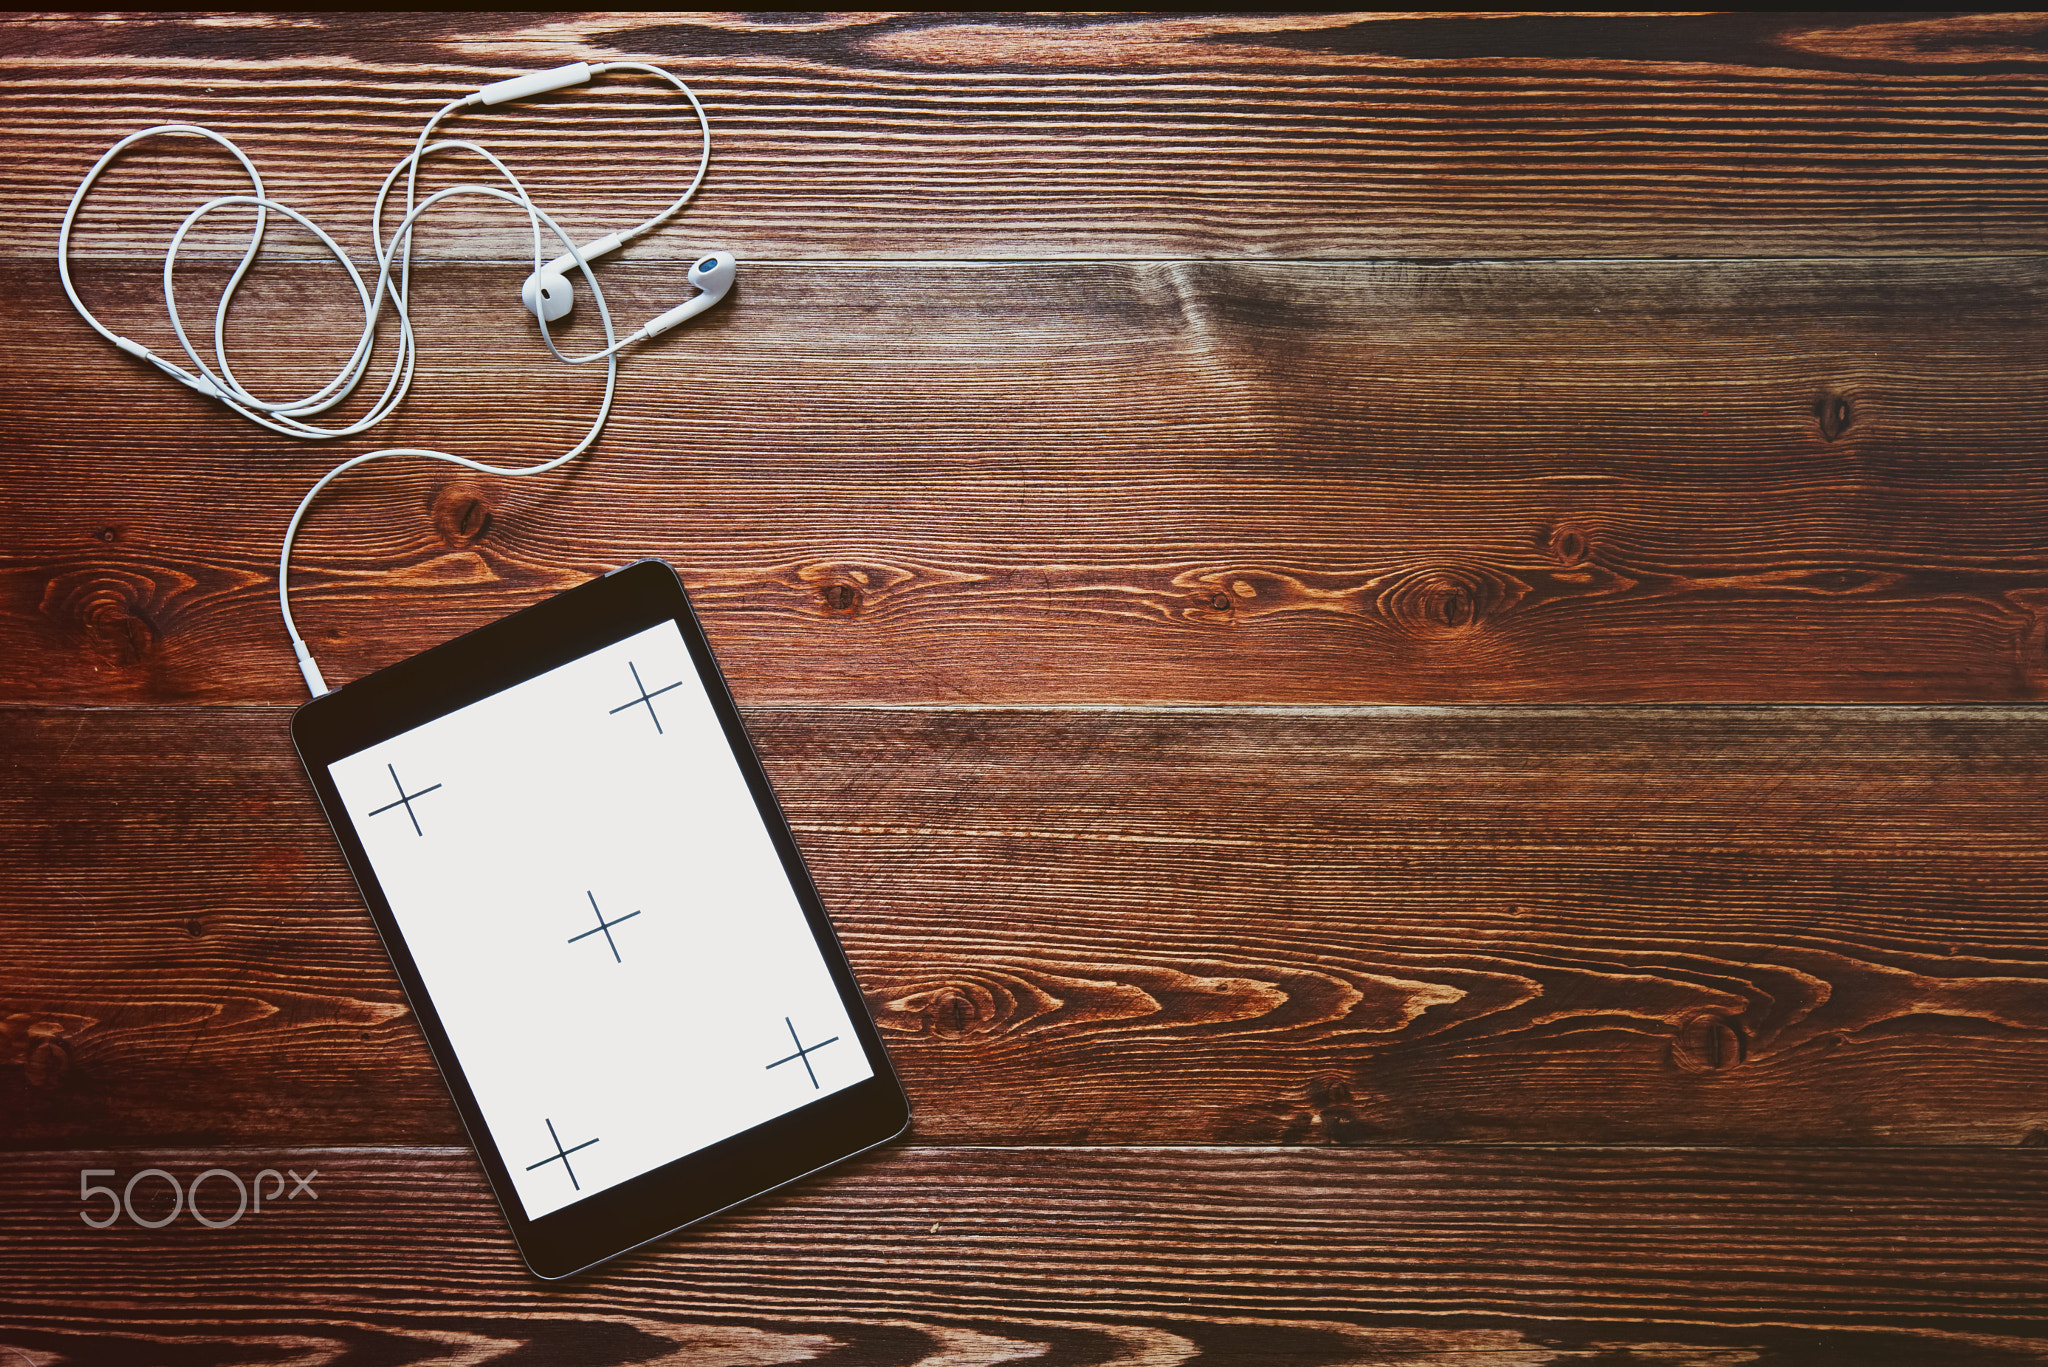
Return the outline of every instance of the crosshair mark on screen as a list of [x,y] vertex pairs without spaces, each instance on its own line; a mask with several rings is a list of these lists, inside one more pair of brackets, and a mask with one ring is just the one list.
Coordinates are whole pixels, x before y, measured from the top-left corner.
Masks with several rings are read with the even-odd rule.
[[593,1138],[570,1148],[564,1149],[550,1117],[545,1121],[556,1152],[534,1164],[528,1166],[526,1170],[530,1172],[555,1161],[561,1161],[572,1184],[572,1189],[580,1192],[580,1183],[578,1183],[568,1156],[600,1141],[598,1138]]
[[587,890],[587,894],[599,924],[595,929],[570,937],[567,943],[573,944],[581,940],[600,933],[604,934],[607,943],[610,947],[616,962],[623,962],[610,928],[641,914],[638,909],[623,916],[607,921],[604,917],[595,900],[594,893]]
[[641,696],[610,710],[611,716],[636,706],[645,705],[657,729],[657,734],[665,734],[652,700],[664,693],[682,686],[682,680],[649,692],[638,675],[636,665],[629,660],[629,669],[632,673],[635,686]]
[[814,1089],[822,1090],[808,1055],[838,1040],[836,1035],[818,1043],[807,1046],[802,1043],[789,1018],[785,1016],[785,1025],[789,1030],[796,1052],[765,1066],[768,1071],[792,1061],[801,1061]]
[[394,765],[386,764],[400,797],[396,800],[367,814],[373,817],[403,805],[415,829],[416,835],[423,836],[423,831],[411,804],[414,800],[441,788],[442,784],[438,783],[409,794],[396,774]]

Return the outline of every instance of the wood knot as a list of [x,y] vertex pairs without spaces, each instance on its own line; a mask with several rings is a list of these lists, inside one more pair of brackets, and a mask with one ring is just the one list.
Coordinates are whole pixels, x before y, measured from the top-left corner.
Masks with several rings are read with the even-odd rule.
[[104,568],[76,571],[58,576],[46,586],[42,604],[44,613],[54,619],[71,623],[85,638],[89,649],[101,658],[126,664],[138,664],[158,649],[161,639],[150,609],[163,591],[149,576],[128,571]]
[[1379,612],[1405,634],[1423,639],[1461,637],[1478,630],[1503,596],[1498,585],[1476,573],[1459,568],[1422,570],[1400,577],[1381,591],[1378,601]]
[[886,995],[876,1006],[877,1023],[885,1029],[906,1034],[918,1034],[946,1040],[960,1040],[995,1027],[1015,1002],[998,1000],[990,985],[969,980],[914,987],[900,995]]
[[1739,1023],[1719,1013],[1705,1011],[1683,1022],[1669,1045],[1669,1057],[1678,1070],[1689,1073],[1703,1073],[1723,1071],[1741,1063],[1746,1055],[1746,1038]]
[[826,615],[848,618],[867,612],[871,607],[880,612],[892,601],[890,594],[964,581],[961,575],[863,561],[835,560],[807,563],[796,567],[796,582],[801,585],[808,601],[819,606]]
[[2019,1142],[2019,1147],[2040,1148],[2048,1148],[2048,1128],[2035,1128],[2028,1131]]
[[465,481],[455,481],[444,485],[434,495],[431,511],[433,525],[445,544],[458,549],[474,546],[486,536],[492,524],[492,510],[482,492],[475,486]]
[[103,542],[109,544],[117,543],[121,536],[121,531],[118,527],[110,525],[102,528],[97,537]]
[[1351,1078],[1339,1073],[1321,1073],[1310,1077],[1308,1095],[1315,1125],[1325,1142],[1345,1144],[1362,1142],[1372,1137],[1371,1126],[1359,1115]]
[[1837,440],[1853,421],[1853,414],[1850,402],[1845,396],[1824,392],[1816,399],[1814,410],[1821,434],[1826,442],[1832,443]]
[[1569,524],[1559,524],[1552,529],[1548,542],[1548,549],[1557,560],[1566,565],[1579,565],[1589,557],[1591,547],[1589,538],[1581,529]]
[[1354,1094],[1350,1078],[1340,1073],[1319,1073],[1309,1078],[1308,1093],[1311,1106],[1319,1111],[1335,1106],[1347,1106],[1353,1103]]
[[975,1002],[964,993],[950,988],[933,995],[924,1010],[931,1034],[942,1039],[960,1039],[969,1034],[980,1021],[981,1014]]
[[57,1087],[70,1070],[72,1059],[71,1049],[67,1041],[59,1037],[48,1037],[35,1040],[30,1046],[23,1065],[25,1079],[32,1086],[47,1089]]
[[14,1013],[0,1020],[0,1063],[21,1064],[27,1082],[33,1086],[49,1089],[57,1086],[69,1071],[74,1058],[65,1021],[28,1013]]

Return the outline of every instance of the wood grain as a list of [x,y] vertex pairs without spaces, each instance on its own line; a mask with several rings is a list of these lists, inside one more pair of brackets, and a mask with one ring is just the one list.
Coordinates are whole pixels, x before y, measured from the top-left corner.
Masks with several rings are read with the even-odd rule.
[[[717,131],[715,171],[684,225],[635,252],[672,261],[717,244],[749,257],[1360,256],[1756,255],[2038,252],[2048,162],[2043,140],[2046,24],[2040,15],[1285,16],[971,16],[449,15],[353,14],[291,16],[0,16],[0,110],[21,139],[0,162],[0,253],[43,256],[78,177],[116,137],[157,122],[189,121],[221,130],[248,148],[272,192],[364,245],[368,199],[433,109],[490,80],[579,59],[652,59],[698,84]],[[693,122],[643,77],[458,118],[448,130],[497,147],[575,232],[592,237],[651,214],[681,187],[697,150]],[[89,250],[155,253],[192,204],[242,189],[224,155],[165,141],[116,169],[97,202]],[[524,228],[503,209],[453,209],[434,230],[433,252],[506,257],[525,249]]]
[[[558,475],[524,484],[411,461],[370,467],[323,496],[299,545],[295,603],[331,679],[367,672],[646,552],[679,565],[743,702],[2032,701],[2048,688],[2048,466],[2039,261],[1395,265],[1226,264],[749,266],[737,298],[623,369],[618,413],[593,455]],[[0,490],[0,698],[18,701],[286,702],[300,691],[274,610],[275,540],[313,473],[370,444],[298,444],[259,430],[87,336],[40,265],[5,271],[25,322],[0,340],[0,407],[15,417],[13,477]],[[516,267],[446,267],[422,277],[422,377],[378,444],[429,444],[487,459],[536,460],[568,448],[593,414],[599,377],[546,364],[530,341],[480,342],[515,293]],[[333,291],[285,269],[259,277],[237,315],[251,382],[297,394],[328,337],[352,337]],[[173,350],[148,268],[96,267],[82,279],[89,300],[145,343]],[[619,314],[638,320],[687,291],[675,269],[608,272]]]
[[[0,14],[0,420],[0,1367],[373,1363],[1310,1364],[2011,1367],[2048,1358],[2048,859],[2040,702],[2048,688],[2048,379],[2039,342],[2048,164],[2048,15],[1406,15]],[[648,552],[678,564],[695,595],[917,1107],[911,1141],[560,1288],[524,1276],[285,737],[298,686],[274,612],[275,538],[310,480],[369,442],[300,446],[241,423],[93,338],[60,295],[49,253],[76,178],[120,134],[187,119],[242,140],[276,193],[368,257],[367,200],[432,108],[484,82],[566,61],[655,59],[703,92],[717,140],[702,200],[603,271],[629,327],[684,295],[682,263],[717,245],[745,262],[734,297],[623,366],[618,416],[586,462],[527,483],[394,462],[347,481],[314,511],[295,570],[301,618],[332,679],[349,679]],[[552,456],[582,434],[600,377],[545,364],[512,300],[529,244],[516,216],[464,202],[422,227],[420,387],[375,439],[507,460]],[[581,239],[654,212],[695,163],[694,121],[635,77],[452,122],[502,152]],[[245,187],[190,139],[149,144],[114,165],[80,230],[80,289],[120,331],[169,352],[157,253],[191,204]],[[312,387],[352,341],[348,295],[308,234],[283,228],[233,313],[237,372],[278,396]],[[221,1230],[80,1224],[80,1171],[319,1169],[318,1193]],[[176,284],[201,319],[236,225],[221,219]]]
[[[2032,710],[1468,710],[1060,712],[753,709],[748,720],[909,1089],[923,1142],[1365,1144],[1439,1142],[1875,1144],[2048,1141],[2048,858],[2042,837],[2043,716]],[[0,1094],[7,1145],[460,1142],[450,1107],[296,764],[281,709],[90,710],[0,710],[0,860],[11,955],[0,971]]]
[[[1417,1364],[1624,1362],[2013,1367],[2048,1355],[2048,1160],[2036,1151],[1868,1154],[1492,1150],[1299,1154],[1221,1150],[895,1150],[819,1178],[568,1284],[539,1285],[524,1273],[466,1150],[154,1149],[12,1155],[0,1161],[0,1285],[36,1287],[38,1303],[0,1308],[0,1342],[42,1364],[447,1362],[959,1364],[963,1362]],[[275,1203],[221,1231],[181,1218],[160,1231],[82,1225],[79,1170],[113,1168],[120,1183],[148,1165],[187,1179],[206,1167],[318,1169],[314,1199]],[[169,1214],[169,1189],[152,1177],[135,1192],[144,1219]],[[216,1177],[206,1190],[212,1220],[233,1214],[230,1184]],[[195,1320],[187,1287],[206,1287],[206,1318]]]

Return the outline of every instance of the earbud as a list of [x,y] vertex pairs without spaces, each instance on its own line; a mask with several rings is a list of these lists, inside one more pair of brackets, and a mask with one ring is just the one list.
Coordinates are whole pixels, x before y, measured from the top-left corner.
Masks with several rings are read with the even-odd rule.
[[522,301],[526,309],[549,322],[558,321],[572,310],[574,299],[573,288],[562,273],[549,269],[529,276],[522,287]]
[[[655,337],[714,306],[725,297],[735,282],[737,259],[728,252],[711,252],[698,259],[689,270],[688,278],[702,293],[654,319],[641,329],[635,340]],[[574,265],[573,257],[565,254],[527,279],[522,290],[522,299],[528,310],[552,323],[567,314],[573,306],[574,292],[562,270],[567,265]],[[586,261],[621,244],[616,234],[581,248]]]
[[687,274],[690,282],[711,297],[702,304],[707,307],[722,299],[734,284],[736,277],[736,258],[728,252],[712,252],[701,258]]
[[[557,321],[572,311],[575,293],[566,273],[575,267],[576,259],[573,254],[563,253],[527,279],[522,286],[522,302],[529,312],[542,316],[549,322]],[[586,262],[591,262],[621,246],[625,239],[621,234],[613,233],[580,246],[579,251]]]
[[691,268],[687,277],[702,293],[650,321],[639,333],[642,338],[652,338],[707,310],[722,300],[730,290],[736,279],[736,258],[727,252],[713,252],[701,257]]
[[[654,337],[720,302],[730,290],[736,278],[736,260],[729,252],[708,253],[693,264],[687,277],[702,293],[651,322],[643,332],[643,336]],[[565,273],[576,265],[574,256],[565,253],[528,277],[522,287],[522,301],[527,310],[551,323],[567,315],[574,306],[574,290]],[[579,247],[586,263],[618,248],[624,239],[617,233]]]

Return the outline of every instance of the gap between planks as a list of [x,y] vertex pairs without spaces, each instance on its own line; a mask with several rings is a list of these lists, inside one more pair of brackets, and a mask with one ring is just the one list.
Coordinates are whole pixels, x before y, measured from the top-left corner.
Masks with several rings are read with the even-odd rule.
[[[2006,252],[1925,252],[1854,256],[1806,253],[1705,255],[1603,255],[1530,257],[1474,255],[1430,256],[1331,255],[1311,257],[1244,254],[1178,255],[1128,255],[1108,253],[876,257],[834,256],[801,257],[781,256],[741,257],[740,265],[781,268],[894,268],[999,267],[1088,264],[1117,265],[1233,264],[1308,268],[1346,266],[1415,267],[1453,269],[1477,267],[1572,268],[1587,266],[1703,266],[1757,264],[1878,268],[1921,263],[1961,264],[2048,260],[2048,250],[2029,249]],[[412,266],[503,267],[532,266],[532,258],[414,255]],[[700,250],[669,257],[645,256],[593,261],[593,265],[606,272],[638,267],[667,269],[695,259]],[[94,252],[74,249],[71,261],[122,266],[138,263],[161,265],[162,252]],[[195,263],[238,262],[242,253],[181,246],[178,259]],[[282,249],[271,258],[274,262],[332,267],[334,258]],[[0,250],[0,261],[57,261],[53,251]],[[350,255],[360,266],[374,258]],[[661,245],[643,239],[638,246]]]
[[[1824,714],[1843,717],[1908,718],[2030,722],[2048,717],[2048,705],[2000,703],[1630,703],[1564,704],[1526,703],[1379,704],[1195,703],[947,703],[867,701],[834,702],[739,702],[742,714],[784,714],[878,712],[949,714],[1014,714],[1274,716],[1320,718],[1487,716],[1526,719],[1613,717],[1632,721],[1701,716],[1764,717],[1785,714]],[[238,709],[265,712],[295,709],[300,703],[241,701],[218,703],[96,703],[14,700],[0,702],[0,712],[17,711],[100,713],[143,713],[213,715]]]

